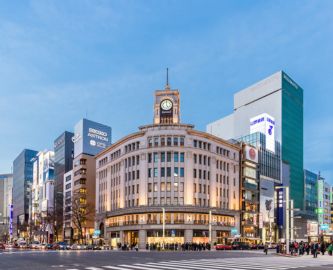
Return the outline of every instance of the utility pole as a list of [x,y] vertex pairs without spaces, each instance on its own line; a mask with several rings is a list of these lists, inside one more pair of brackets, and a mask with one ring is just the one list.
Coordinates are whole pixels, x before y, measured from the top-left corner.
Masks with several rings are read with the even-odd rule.
[[212,212],[210,209],[209,214],[209,243],[211,247],[212,245]]
[[162,220],[163,218],[162,223],[162,229],[163,233],[161,234],[163,234],[162,238],[163,236],[163,249],[164,251],[165,241],[165,209],[163,206],[162,211]]

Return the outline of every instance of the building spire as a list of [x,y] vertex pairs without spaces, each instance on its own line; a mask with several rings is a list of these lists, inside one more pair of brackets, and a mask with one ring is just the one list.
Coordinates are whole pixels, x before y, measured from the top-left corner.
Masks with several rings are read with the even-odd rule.
[[166,68],[166,84],[165,89],[169,89],[170,91],[169,80],[169,75],[168,68]]

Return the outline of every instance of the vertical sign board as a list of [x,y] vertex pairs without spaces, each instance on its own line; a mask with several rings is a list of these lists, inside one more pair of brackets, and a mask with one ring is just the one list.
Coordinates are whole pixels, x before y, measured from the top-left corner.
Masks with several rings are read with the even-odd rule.
[[275,119],[267,113],[264,113],[257,116],[250,118],[250,134],[258,132],[265,134],[266,139],[266,143],[265,148],[270,151],[274,153],[275,153]]

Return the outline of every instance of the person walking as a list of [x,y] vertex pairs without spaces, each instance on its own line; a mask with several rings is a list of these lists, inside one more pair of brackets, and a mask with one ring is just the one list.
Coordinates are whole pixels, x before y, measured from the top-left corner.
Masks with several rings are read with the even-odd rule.
[[313,258],[317,258],[318,248],[318,243],[314,243],[312,246],[313,256]]
[[326,246],[325,242],[322,242],[320,246],[320,250],[323,256],[324,254],[325,256]]
[[267,256],[268,252],[268,247],[267,242],[264,246],[264,252]]
[[327,249],[329,256],[332,256],[333,249],[333,245],[332,242],[331,242]]

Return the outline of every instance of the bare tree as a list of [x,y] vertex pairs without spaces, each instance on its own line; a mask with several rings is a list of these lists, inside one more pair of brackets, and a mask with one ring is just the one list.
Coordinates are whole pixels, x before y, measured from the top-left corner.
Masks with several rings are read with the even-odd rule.
[[72,198],[71,204],[72,220],[73,223],[78,232],[78,242],[82,244],[82,240],[86,240],[85,234],[84,236],[83,233],[83,227],[84,229],[86,223],[94,220],[95,213],[95,209],[94,206],[85,202],[84,203],[79,199],[82,199],[82,194],[81,196],[78,194],[74,194]]

